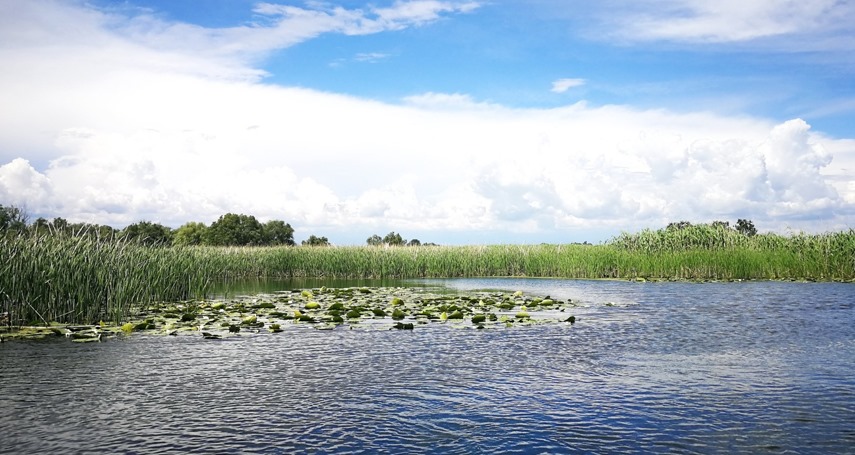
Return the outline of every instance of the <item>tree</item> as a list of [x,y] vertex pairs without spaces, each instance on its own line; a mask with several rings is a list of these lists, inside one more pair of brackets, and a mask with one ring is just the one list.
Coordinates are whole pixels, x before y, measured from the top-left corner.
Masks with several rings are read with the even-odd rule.
[[[136,241],[142,244],[152,246],[170,246],[172,243],[172,230],[168,227],[162,225],[158,223],[153,223],[146,221],[141,221],[130,225],[121,231],[121,235],[128,240]],[[91,226],[95,228],[93,229],[88,226],[81,226],[80,233],[83,234],[90,232],[97,235],[98,231],[97,226]]]
[[264,244],[271,245],[286,245],[291,246],[295,245],[293,238],[294,229],[289,225],[280,220],[271,220],[263,225],[263,232]]
[[710,224],[713,228],[724,229],[726,230],[731,228],[729,222],[725,221],[714,221]]
[[378,246],[382,245],[383,241],[383,240],[380,236],[375,234],[368,238],[366,241],[369,246]]
[[204,223],[198,222],[188,222],[177,229],[174,234],[173,243],[175,245],[187,246],[190,245],[199,245],[203,244],[203,239],[208,228]]
[[392,246],[402,246],[406,244],[406,240],[402,238],[400,234],[394,232],[390,232],[384,237],[382,241],[386,244]]
[[329,242],[327,237],[318,237],[314,235],[310,235],[310,237],[306,240],[304,240],[300,243],[305,246],[329,246]]
[[[113,240],[116,236],[120,234],[120,231],[110,226],[106,225],[97,225],[97,235],[99,239],[104,240]],[[170,236],[172,233],[170,228],[170,230]]]
[[681,221],[677,222],[672,222],[667,225],[666,230],[670,231],[675,230],[681,230],[692,226],[692,224],[688,221]]
[[751,237],[757,234],[757,230],[751,220],[742,219],[738,219],[736,225],[735,229],[742,234]]
[[50,223],[51,231],[55,234],[66,234],[70,233],[69,223],[63,218],[59,217],[55,217]]
[[4,206],[0,203],[0,232],[13,231],[21,232],[25,230],[27,226],[27,214],[22,210],[13,206]]
[[261,223],[253,216],[229,213],[221,216],[217,221],[212,223],[203,236],[205,244],[219,246],[235,246],[260,245],[264,243],[264,229]]
[[406,244],[409,246],[421,246],[421,242],[417,239],[412,239]]
[[30,230],[34,233],[38,235],[43,234],[47,234],[51,232],[51,226],[49,221],[42,217],[38,217],[30,227]]

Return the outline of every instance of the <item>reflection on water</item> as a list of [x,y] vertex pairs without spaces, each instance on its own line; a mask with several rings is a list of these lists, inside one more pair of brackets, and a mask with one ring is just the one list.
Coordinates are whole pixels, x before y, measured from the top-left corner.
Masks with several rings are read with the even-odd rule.
[[318,330],[299,324],[280,334],[247,334],[216,342],[199,338],[135,336],[124,340],[80,345],[61,340],[0,344],[0,424],[3,434],[0,452],[124,452],[275,453],[320,452],[446,453],[643,452],[720,453],[847,453],[855,446],[855,378],[855,317],[851,284],[740,283],[714,284],[509,280],[439,280],[445,285],[465,289],[517,289],[577,301],[578,324],[537,326],[481,331],[434,324],[412,331]]

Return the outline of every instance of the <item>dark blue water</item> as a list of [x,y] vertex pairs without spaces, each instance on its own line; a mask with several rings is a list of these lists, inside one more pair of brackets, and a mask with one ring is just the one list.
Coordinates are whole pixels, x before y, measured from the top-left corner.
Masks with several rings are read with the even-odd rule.
[[664,453],[854,453],[855,439],[855,285],[820,283],[642,283],[511,279],[505,280],[444,280],[439,283],[463,289],[516,289],[578,301],[576,325],[556,324],[479,331],[435,323],[412,331],[341,330],[320,331],[298,324],[279,334],[246,334],[217,342],[194,337],[135,336],[101,343],[78,344],[62,340],[0,344],[0,453],[495,453]]

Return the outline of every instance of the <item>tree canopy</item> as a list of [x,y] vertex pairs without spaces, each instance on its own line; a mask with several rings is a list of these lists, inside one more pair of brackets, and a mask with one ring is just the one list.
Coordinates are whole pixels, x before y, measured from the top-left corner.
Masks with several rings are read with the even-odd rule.
[[329,241],[327,237],[319,237],[314,235],[310,235],[310,237],[306,240],[304,240],[300,243],[305,246],[329,246]]
[[173,234],[171,229],[158,223],[154,223],[146,221],[141,221],[130,225],[121,231],[122,236],[129,240],[136,241],[143,244],[153,246],[170,246],[172,243],[172,236]]
[[198,222],[188,222],[177,229],[174,233],[173,240],[173,244],[182,246],[201,245],[204,243],[205,234],[208,228],[204,223]]
[[291,246],[295,245],[293,238],[294,229],[290,225],[280,220],[270,220],[262,226],[264,244],[269,245],[284,245]]
[[27,227],[27,217],[24,211],[14,206],[5,206],[0,203],[0,232],[11,231],[24,231]]

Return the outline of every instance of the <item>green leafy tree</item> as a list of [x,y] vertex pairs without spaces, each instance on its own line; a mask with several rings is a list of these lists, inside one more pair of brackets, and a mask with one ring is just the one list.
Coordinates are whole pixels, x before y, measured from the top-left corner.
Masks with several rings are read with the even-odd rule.
[[192,245],[201,245],[204,241],[205,234],[208,228],[204,223],[198,222],[188,222],[177,229],[174,234],[173,243],[175,245],[185,246]]
[[[168,227],[162,225],[158,223],[153,223],[146,221],[141,221],[130,225],[121,231],[121,236],[129,240],[138,242],[145,245],[170,246],[172,243],[172,230]],[[85,235],[86,232],[98,232],[96,226],[93,230],[90,226],[80,226],[77,232]]]
[[370,237],[366,240],[366,243],[370,246],[379,246],[383,244],[383,240],[380,236],[375,234]]
[[672,222],[667,225],[666,230],[671,231],[676,230],[680,230],[688,228],[692,226],[692,224],[688,221],[680,221],[678,222]]
[[329,242],[327,237],[318,237],[314,235],[310,235],[310,237],[306,240],[304,240],[300,243],[305,246],[329,246]]
[[409,246],[421,246],[421,242],[417,239],[412,239],[406,244]]
[[51,232],[51,226],[49,221],[42,217],[38,217],[30,226],[30,231],[37,235],[48,234]]
[[120,231],[108,225],[97,225],[97,234],[99,239],[106,240],[110,240],[115,239],[119,234],[120,236]]
[[253,216],[247,215],[229,213],[221,216],[216,222],[215,220],[203,235],[205,245],[226,246],[237,246],[260,245],[264,244],[265,237],[263,225]]
[[263,231],[264,243],[268,245],[286,245],[291,246],[295,245],[293,238],[293,228],[288,224],[280,220],[271,220],[263,225]]
[[27,227],[27,216],[25,212],[18,207],[10,206],[4,206],[0,203],[0,232],[6,232],[10,231],[17,232],[23,232]]
[[713,221],[710,225],[714,228],[723,229],[727,230],[731,228],[729,222],[725,221]]
[[50,226],[51,230],[54,234],[70,234],[71,230],[69,224],[65,219],[60,217],[56,217],[50,222]]
[[383,239],[383,243],[392,246],[401,246],[406,244],[406,240],[402,238],[400,234],[393,232],[389,232]]
[[743,219],[738,219],[736,225],[735,229],[742,234],[751,237],[757,234],[757,230],[751,220]]

